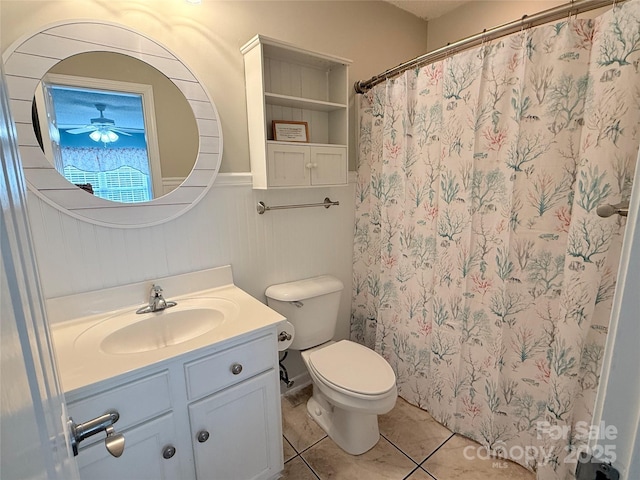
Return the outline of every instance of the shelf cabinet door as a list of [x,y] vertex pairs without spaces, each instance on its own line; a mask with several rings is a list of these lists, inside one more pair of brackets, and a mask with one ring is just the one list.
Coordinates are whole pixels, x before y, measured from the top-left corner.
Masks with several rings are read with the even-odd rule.
[[123,454],[117,458],[112,456],[106,449],[104,442],[95,443],[86,448],[81,448],[77,460],[79,467],[81,480],[110,480],[117,479],[158,480],[186,478],[180,461],[182,452],[179,447],[174,456],[168,459],[163,458],[163,451],[166,446],[175,445],[176,437],[174,421],[171,414],[168,414],[126,431],[118,432],[116,423],[116,432],[125,434],[125,446]]
[[336,146],[323,146],[321,147],[315,146],[310,147],[310,161],[312,165],[311,174],[311,185],[342,185],[347,184],[347,168],[346,147]]
[[268,187],[293,187],[347,185],[347,149],[343,146],[310,146],[269,143],[268,148]]
[[305,186],[310,185],[310,151],[309,146],[273,144],[269,144],[267,149],[268,151],[268,185],[271,187],[280,187]]
[[[188,407],[196,468],[196,478],[203,480],[212,478],[254,480],[272,478],[283,469],[283,461],[281,431],[281,417],[275,370],[271,370],[194,403]],[[197,439],[202,432],[208,432],[206,440],[201,442]]]

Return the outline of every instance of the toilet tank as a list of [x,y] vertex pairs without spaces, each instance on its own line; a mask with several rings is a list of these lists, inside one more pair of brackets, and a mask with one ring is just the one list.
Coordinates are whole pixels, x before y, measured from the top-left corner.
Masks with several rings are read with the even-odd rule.
[[296,350],[304,350],[324,343],[332,339],[335,334],[340,298],[344,285],[338,278],[327,275],[269,286],[265,293],[269,307],[286,317],[288,321],[292,323],[295,329],[293,342],[289,348]]

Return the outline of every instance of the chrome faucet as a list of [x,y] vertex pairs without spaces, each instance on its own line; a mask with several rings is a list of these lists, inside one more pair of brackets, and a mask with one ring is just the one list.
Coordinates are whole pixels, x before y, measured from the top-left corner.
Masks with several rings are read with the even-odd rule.
[[161,286],[153,284],[151,288],[149,297],[149,301],[148,305],[137,310],[136,313],[139,314],[161,311],[167,308],[177,305],[177,302],[173,301],[166,301],[163,296],[163,290]]

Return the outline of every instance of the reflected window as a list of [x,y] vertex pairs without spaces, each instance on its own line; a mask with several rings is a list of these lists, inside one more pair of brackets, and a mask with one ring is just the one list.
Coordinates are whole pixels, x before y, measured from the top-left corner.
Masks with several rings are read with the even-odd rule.
[[42,82],[42,95],[39,102],[36,96],[39,111],[44,106],[46,125],[40,124],[41,131],[49,134],[43,136],[43,147],[49,158],[53,159],[56,168],[67,180],[104,199],[128,203],[149,201],[154,198],[154,175],[162,179],[158,155],[150,155],[148,144],[146,106],[153,101],[151,87],[123,82],[110,82],[109,89],[95,87],[95,80],[61,75],[51,75]]

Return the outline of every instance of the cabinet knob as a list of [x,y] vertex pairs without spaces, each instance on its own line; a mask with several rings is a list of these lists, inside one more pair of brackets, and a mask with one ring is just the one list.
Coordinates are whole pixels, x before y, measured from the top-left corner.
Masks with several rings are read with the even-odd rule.
[[241,364],[237,363],[234,363],[231,367],[231,372],[235,375],[237,375],[241,373],[243,368]]
[[308,163],[304,166],[309,169],[313,168],[313,163]]
[[172,458],[175,454],[176,453],[176,449],[173,445],[169,445],[163,448],[162,455],[164,459],[168,459]]
[[203,443],[207,441],[210,435],[208,431],[204,430],[201,431],[197,433],[197,439],[199,443]]

